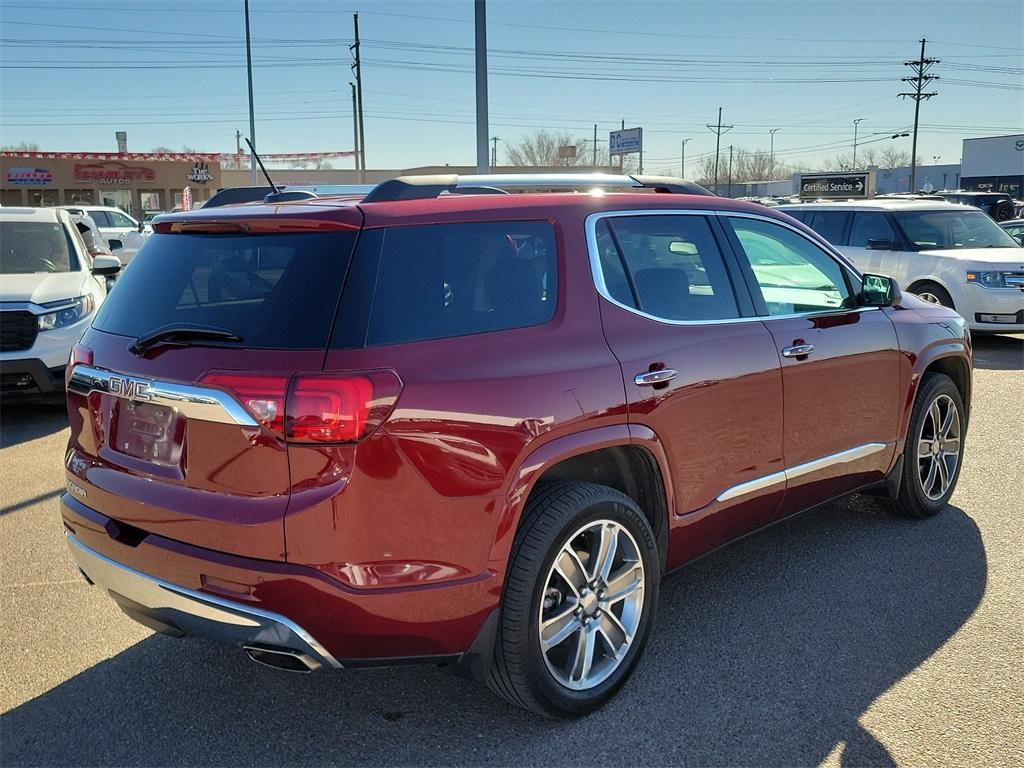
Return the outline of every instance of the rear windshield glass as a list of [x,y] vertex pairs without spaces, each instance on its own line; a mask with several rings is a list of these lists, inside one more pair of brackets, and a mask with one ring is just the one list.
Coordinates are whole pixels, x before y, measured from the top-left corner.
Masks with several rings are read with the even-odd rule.
[[355,239],[355,232],[269,235],[154,234],[121,275],[93,324],[100,330],[136,338],[167,324],[196,323],[228,330],[242,338],[241,346],[264,348],[316,348],[325,346]]
[[78,270],[78,263],[67,233],[61,224],[54,222],[28,222],[6,221],[0,223],[0,274],[63,273]]
[[555,241],[552,226],[544,222],[492,222],[391,228],[385,234],[367,341],[371,345],[443,338],[529,326],[545,322],[553,317],[557,298]]

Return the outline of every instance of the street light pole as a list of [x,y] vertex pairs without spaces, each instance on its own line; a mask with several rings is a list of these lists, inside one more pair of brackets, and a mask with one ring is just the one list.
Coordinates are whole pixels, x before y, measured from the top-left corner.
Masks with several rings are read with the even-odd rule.
[[489,171],[488,144],[489,137],[488,108],[487,53],[486,22],[486,0],[475,0],[475,66],[476,88],[476,113],[477,173],[484,174]]
[[774,136],[776,132],[780,130],[780,128],[774,128],[769,130],[770,136],[770,161],[768,174],[769,176],[769,181],[771,181],[774,174]]
[[685,147],[686,143],[692,140],[692,136],[691,138],[681,139],[681,173],[680,178],[685,178]]
[[248,94],[250,133],[249,139],[252,149],[250,156],[251,176],[251,184],[257,187],[258,171],[255,159],[252,155],[255,151],[256,139],[254,113],[253,88],[249,10],[249,0],[245,0],[244,5],[248,86]]
[[852,170],[856,170],[857,137],[858,133],[858,127],[859,123],[865,119],[863,118],[858,118],[853,120],[854,128],[853,154],[852,165]]

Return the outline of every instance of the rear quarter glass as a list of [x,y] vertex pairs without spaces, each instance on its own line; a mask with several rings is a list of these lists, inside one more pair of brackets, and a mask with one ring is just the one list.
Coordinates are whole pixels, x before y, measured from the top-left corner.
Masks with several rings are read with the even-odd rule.
[[[537,220],[441,224],[389,228],[376,238],[367,236],[365,249],[361,244],[353,272],[357,284],[359,275],[374,276],[375,284],[365,343],[370,346],[456,337],[539,325],[553,318],[557,301],[558,284],[555,236],[551,224]],[[345,346],[338,334],[334,346]],[[341,323],[335,333],[346,336]],[[346,311],[351,297],[346,295]]]
[[323,348],[326,344],[356,237],[354,232],[251,235],[199,234],[154,234],[118,281],[118,290],[105,302],[93,325],[101,331],[135,338],[171,323],[193,323],[226,329],[243,338],[239,345],[251,348],[298,349]]

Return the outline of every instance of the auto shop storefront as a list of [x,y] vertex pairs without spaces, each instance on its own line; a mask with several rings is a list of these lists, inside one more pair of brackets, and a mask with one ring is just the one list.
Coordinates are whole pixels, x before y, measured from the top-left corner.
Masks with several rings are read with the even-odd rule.
[[167,211],[180,207],[188,189],[194,207],[208,199],[221,184],[220,163],[216,154],[161,153],[8,152],[0,152],[0,202],[5,206],[47,206],[76,203],[115,206],[138,218],[151,211]]

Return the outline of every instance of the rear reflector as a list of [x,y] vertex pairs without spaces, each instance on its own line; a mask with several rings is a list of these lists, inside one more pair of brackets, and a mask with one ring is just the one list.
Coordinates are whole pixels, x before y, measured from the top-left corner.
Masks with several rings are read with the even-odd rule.
[[372,433],[390,414],[402,387],[401,381],[392,370],[353,373],[286,376],[222,371],[210,372],[201,379],[201,383],[228,391],[264,427],[293,443],[333,443],[354,442]]

